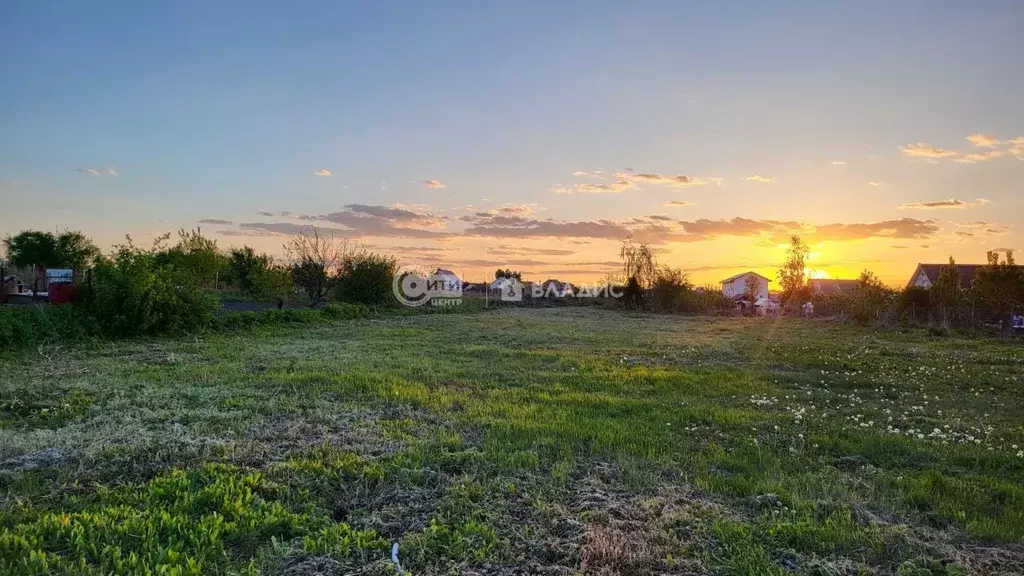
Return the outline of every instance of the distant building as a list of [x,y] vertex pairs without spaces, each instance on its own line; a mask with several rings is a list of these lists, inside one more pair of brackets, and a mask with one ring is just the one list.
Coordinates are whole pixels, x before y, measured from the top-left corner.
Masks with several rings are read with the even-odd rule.
[[726,297],[734,299],[742,297],[746,294],[747,289],[746,285],[748,278],[753,277],[757,279],[758,289],[755,297],[755,301],[769,298],[769,290],[768,286],[770,279],[752,271],[748,271],[728,278],[721,281],[722,288],[722,292]]
[[457,285],[461,287],[462,283],[461,279],[454,272],[445,269],[437,268],[432,276],[437,279],[443,280],[446,285],[452,286]]
[[853,279],[812,279],[808,281],[813,294],[822,295],[832,295],[842,292],[855,290],[858,286],[859,280]]
[[575,294],[575,287],[569,282],[562,282],[556,279],[548,279],[541,284],[541,292],[543,296],[548,297],[548,296],[561,297],[570,296]]
[[[908,283],[908,287],[918,287],[928,289],[937,281],[942,268],[948,266],[948,264],[918,264],[918,265]],[[985,265],[980,264],[957,264],[956,266],[960,276],[961,288],[965,290],[970,289],[972,283],[975,275],[978,269]]]

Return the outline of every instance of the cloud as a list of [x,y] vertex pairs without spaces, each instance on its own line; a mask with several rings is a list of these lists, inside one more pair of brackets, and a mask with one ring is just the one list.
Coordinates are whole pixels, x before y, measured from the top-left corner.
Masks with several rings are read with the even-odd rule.
[[882,186],[882,183],[874,181],[870,181],[869,183],[868,181],[868,186],[874,187],[878,187]]
[[1010,154],[1015,156],[1020,160],[1024,161],[1024,137],[1019,137],[1010,141],[1011,146],[1009,150]]
[[908,249],[909,247],[910,246],[902,245],[891,245],[890,248],[895,249]]
[[502,238],[582,238],[612,240],[620,240],[629,236],[639,241],[654,244],[700,242],[725,236],[746,237],[768,237],[783,242],[792,234],[802,235],[808,242],[826,242],[860,240],[872,238],[928,238],[940,229],[934,221],[909,218],[869,223],[842,224],[838,223],[820,226],[792,221],[758,220],[735,218],[728,220],[699,219],[691,221],[674,219],[660,215],[651,215],[622,220],[559,221],[555,220],[491,215],[484,212],[461,218],[472,225],[463,232],[467,236]]
[[986,221],[979,221],[974,221],[958,223],[954,222],[953,223],[955,226],[965,228],[984,228],[991,225]]
[[421,182],[430,188],[435,189],[441,189],[446,188],[446,184],[445,184],[438,180],[434,179],[429,179]]
[[517,248],[500,248],[487,250],[489,254],[499,256],[526,256],[536,254],[554,256],[568,256],[577,253],[571,250],[555,249],[518,248]]
[[707,184],[708,180],[701,178],[683,175],[668,175],[652,173],[618,172],[614,176],[622,181],[647,183],[665,185],[672,187],[680,187],[701,186]]
[[197,221],[201,224],[224,225],[230,225],[234,223],[226,220],[211,218],[209,219],[203,219]]
[[847,163],[844,161],[831,161],[830,165],[831,164],[833,166],[839,166],[844,165]]
[[744,178],[747,180],[762,183],[774,183],[777,179],[774,177],[769,177],[763,176],[756,174]]
[[684,200],[671,200],[664,203],[664,206],[669,207],[686,207],[695,205],[695,203],[690,201]]
[[978,133],[967,137],[967,140],[976,147],[993,148],[999,146],[1000,142],[999,140],[992,136]]
[[975,234],[971,232],[957,231],[953,233],[958,236],[965,237],[973,237]]
[[953,151],[937,147],[924,143],[901,145],[900,149],[904,155],[910,157],[933,158],[944,158],[958,155]]
[[983,198],[979,198],[974,202],[968,202],[955,199],[928,201],[922,201],[906,203],[899,207],[901,209],[961,209],[979,206],[983,206],[989,204],[990,200]]
[[[348,204],[338,211],[320,215],[298,215],[297,219],[308,222],[322,222],[341,226],[341,228],[315,225],[315,227],[345,238],[373,237],[428,238],[442,239],[457,236],[450,232],[429,229],[443,227],[448,223],[448,218],[402,205],[386,206],[355,204]],[[277,234],[295,234],[309,226],[287,222],[267,223],[250,223],[238,224],[241,230],[270,232]],[[260,212],[264,215],[273,216],[271,212]]]
[[[706,185],[710,183],[719,186],[724,186],[724,179],[719,177],[697,177],[685,175],[669,175],[657,173],[636,172],[630,169],[614,173],[614,181],[607,183],[594,183],[590,182],[580,183],[570,186],[558,186],[551,188],[552,192],[559,194],[615,194],[636,188],[638,184],[648,184],[666,186],[674,188],[683,188]],[[577,171],[572,174],[578,177],[596,177],[600,172],[589,173],[582,171]]]
[[535,203],[518,204],[508,203],[504,203],[501,207],[487,211],[491,214],[525,216],[533,216],[539,211],[543,211],[539,204]]
[[960,163],[966,163],[973,164],[986,161],[1004,156],[1004,152],[1000,150],[989,150],[989,151],[973,153],[969,153],[955,159],[954,161]]
[[88,174],[92,176],[101,176],[105,175],[114,176],[118,176],[119,172],[115,168],[111,167],[105,168],[76,168],[75,171]]
[[270,217],[275,215],[273,212],[264,210],[260,210],[259,212],[258,210],[258,214],[262,216],[266,216]]
[[330,177],[332,174],[331,170],[324,168],[326,169],[321,169],[313,173],[314,176],[323,177]]

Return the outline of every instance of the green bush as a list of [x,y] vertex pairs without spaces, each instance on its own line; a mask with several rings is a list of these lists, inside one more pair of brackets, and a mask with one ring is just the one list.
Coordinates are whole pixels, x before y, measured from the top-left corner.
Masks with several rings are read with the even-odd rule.
[[99,331],[96,322],[79,307],[72,305],[40,307],[5,306],[0,307],[0,351],[9,351],[25,348],[52,341],[73,341],[89,339],[98,335]]
[[216,317],[212,323],[213,328],[219,330],[234,330],[260,326],[269,326],[287,324],[300,324],[311,323],[328,320],[345,320],[372,317],[375,313],[365,306],[343,303],[333,303],[322,308],[289,309],[273,310],[257,312],[236,312],[224,314]]
[[194,274],[178,271],[172,264],[159,264],[159,252],[137,249],[130,243],[119,247],[112,257],[99,259],[81,290],[80,301],[76,304],[92,317],[103,334],[110,337],[128,337],[142,335],[179,334],[197,331],[209,326],[217,306],[216,299],[202,291]]
[[272,300],[288,296],[293,291],[289,269],[275,265],[272,257],[266,254],[258,254],[250,247],[246,246],[240,249],[232,249],[227,264],[230,280],[233,284],[245,294],[258,300]]
[[338,272],[339,280],[335,289],[335,298],[343,302],[362,304],[370,306],[388,306],[396,303],[392,290],[393,280],[397,272],[397,263],[395,258],[374,253],[364,252],[345,257]]

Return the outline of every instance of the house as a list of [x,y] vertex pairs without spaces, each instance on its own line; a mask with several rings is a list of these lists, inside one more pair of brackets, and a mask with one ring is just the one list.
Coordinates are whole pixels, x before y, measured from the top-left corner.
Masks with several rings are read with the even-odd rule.
[[748,279],[752,277],[756,279],[758,285],[758,289],[755,296],[755,300],[765,299],[769,299],[769,290],[768,286],[770,279],[752,271],[748,271],[728,278],[721,281],[723,296],[734,299],[741,298],[746,294],[747,288],[746,284]]
[[812,279],[808,281],[814,295],[832,295],[855,290],[859,284],[859,280],[855,279]]
[[450,287],[459,286],[461,291],[462,280],[453,272],[446,269],[437,268],[431,277],[432,278],[443,282],[445,286]]
[[551,296],[558,297],[573,296],[575,293],[575,288],[570,282],[562,282],[556,279],[548,279],[541,284],[541,295],[545,297]]
[[504,290],[511,284],[518,281],[513,278],[500,277],[491,282],[487,289],[494,291],[500,291]]
[[1,293],[8,295],[14,295],[22,293],[24,289],[24,285],[20,278],[14,275],[10,275],[3,279],[3,283]]
[[[937,281],[942,268],[948,266],[948,264],[923,264],[919,263],[907,285],[909,287],[918,287],[928,289]],[[961,286],[963,290],[969,290],[972,284],[976,271],[985,265],[982,264],[957,264],[956,266],[960,276]]]
[[763,297],[757,300],[754,304],[756,310],[759,315],[766,315],[778,312],[780,305],[769,298]]

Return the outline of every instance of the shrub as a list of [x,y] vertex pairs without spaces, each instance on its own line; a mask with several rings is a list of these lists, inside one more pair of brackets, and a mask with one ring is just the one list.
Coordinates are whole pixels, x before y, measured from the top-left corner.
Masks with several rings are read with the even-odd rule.
[[293,309],[271,310],[259,312],[236,312],[224,314],[216,317],[213,322],[213,328],[220,330],[232,330],[248,328],[258,326],[269,326],[287,324],[302,324],[328,320],[346,320],[372,317],[374,312],[364,306],[344,303],[333,303],[322,308],[310,309]]
[[79,307],[70,305],[43,307],[0,306],[0,351],[9,351],[25,348],[52,341],[82,340],[94,337],[98,334],[98,328],[94,320]]
[[664,267],[659,269],[651,290],[651,300],[656,310],[661,311],[683,311],[687,306],[687,301],[691,287],[688,281],[686,273],[677,268]]
[[245,294],[259,300],[270,300],[284,297],[290,294],[292,290],[291,277],[287,269],[275,265],[272,257],[266,254],[256,254],[253,248],[247,246],[240,249],[233,249],[230,253],[227,264],[233,284]]
[[158,252],[136,248],[130,242],[120,246],[110,258],[101,258],[89,275],[78,305],[91,317],[104,335],[112,337],[125,337],[141,335],[176,334],[192,332],[209,326],[217,306],[216,299],[202,291],[195,276],[175,269],[171,264],[159,264]]
[[395,258],[370,252],[364,252],[348,256],[342,261],[339,271],[339,281],[335,291],[335,298],[343,302],[363,304],[370,306],[387,306],[396,302],[392,292],[392,284],[397,271],[397,263]]

